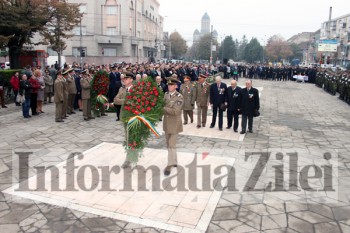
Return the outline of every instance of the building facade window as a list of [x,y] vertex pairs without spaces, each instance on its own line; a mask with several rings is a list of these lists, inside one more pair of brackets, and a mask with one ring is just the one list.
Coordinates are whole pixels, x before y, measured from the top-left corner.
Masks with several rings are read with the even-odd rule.
[[106,33],[108,36],[112,36],[117,35],[117,28],[115,27],[107,27],[107,29]]
[[117,49],[115,48],[103,48],[104,54],[104,56],[117,56]]
[[[75,26],[72,31],[73,33],[73,35],[78,36],[80,36],[80,26]],[[82,35],[86,35],[87,33],[87,31],[86,26],[82,26],[81,28],[82,30]]]
[[109,15],[116,15],[117,13],[117,6],[106,6],[106,14]]
[[[72,47],[72,55],[75,57],[80,57],[81,54],[79,53],[81,52],[80,47]],[[87,49],[86,47],[82,47],[82,49],[85,53],[85,56],[87,56]]]

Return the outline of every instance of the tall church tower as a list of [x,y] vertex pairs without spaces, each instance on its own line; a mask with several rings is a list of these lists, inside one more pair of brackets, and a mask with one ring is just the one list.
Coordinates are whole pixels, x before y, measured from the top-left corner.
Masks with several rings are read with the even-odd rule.
[[210,33],[210,18],[208,14],[207,15],[207,11],[203,16],[201,22],[201,35],[204,35]]

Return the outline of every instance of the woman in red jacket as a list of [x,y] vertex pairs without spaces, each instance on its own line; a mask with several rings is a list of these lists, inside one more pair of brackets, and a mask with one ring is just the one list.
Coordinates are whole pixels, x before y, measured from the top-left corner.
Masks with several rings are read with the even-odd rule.
[[29,80],[29,81],[32,87],[31,92],[31,98],[30,105],[32,113],[32,116],[38,115],[37,110],[37,99],[38,91],[41,87],[41,86],[36,76],[34,75],[33,74]]
[[12,77],[10,81],[10,83],[12,87],[15,97],[14,98],[16,106],[21,106],[21,103],[18,103],[16,100],[18,94],[20,82],[19,77],[19,72],[15,72],[15,73]]

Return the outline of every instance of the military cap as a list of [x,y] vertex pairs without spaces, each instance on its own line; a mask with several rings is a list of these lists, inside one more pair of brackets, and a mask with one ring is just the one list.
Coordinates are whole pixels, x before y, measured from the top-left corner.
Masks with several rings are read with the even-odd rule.
[[167,78],[167,84],[170,85],[176,85],[181,81],[178,80],[176,75],[172,75],[172,76]]
[[199,78],[203,78],[206,79],[208,77],[202,74],[201,75],[200,73]]
[[134,79],[134,75],[133,74],[129,72],[125,72],[124,75],[125,80],[127,78],[129,78]]
[[67,71],[68,73],[74,71],[74,68],[69,68]]
[[85,69],[80,73],[84,74],[88,74],[89,72],[89,70],[87,69]]
[[184,80],[191,80],[191,78],[189,76],[185,75],[184,78]]
[[67,75],[69,73],[69,69],[65,70],[62,72],[62,75]]

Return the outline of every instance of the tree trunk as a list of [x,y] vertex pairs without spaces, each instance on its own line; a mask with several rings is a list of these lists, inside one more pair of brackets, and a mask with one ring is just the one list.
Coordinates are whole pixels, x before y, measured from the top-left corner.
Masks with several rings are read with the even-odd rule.
[[58,56],[58,64],[60,68],[62,67],[61,62],[61,52],[59,51],[57,52]]
[[24,67],[20,67],[19,57],[20,55],[20,48],[13,43],[11,45],[9,42],[9,57],[10,65],[11,69],[15,69],[22,68]]

